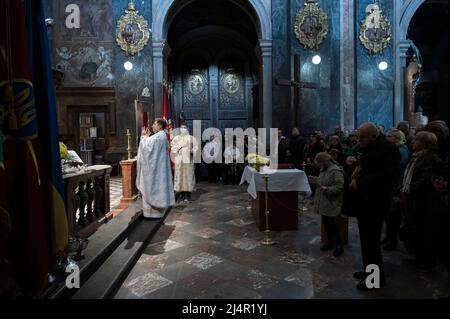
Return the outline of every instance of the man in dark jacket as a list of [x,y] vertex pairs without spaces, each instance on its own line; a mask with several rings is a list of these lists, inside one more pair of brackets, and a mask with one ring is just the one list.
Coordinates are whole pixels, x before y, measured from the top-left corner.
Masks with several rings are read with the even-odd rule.
[[[400,160],[401,156],[396,146],[392,143],[386,140],[384,136],[373,123],[364,123],[358,131],[359,139],[359,146],[362,152],[357,168],[353,174],[350,189],[354,193],[352,205],[356,205],[358,225],[360,236],[362,257],[365,270],[370,265],[378,265],[380,273],[380,285],[384,287],[385,281],[385,276],[380,245],[380,241],[383,219],[391,204],[393,188],[400,174]],[[366,286],[366,279],[369,274],[364,271],[354,273],[354,277],[360,280],[357,286],[358,289],[366,290],[371,289]]]
[[302,169],[303,151],[304,150],[305,142],[303,138],[301,137],[299,129],[295,126],[292,130],[292,137],[290,141],[289,150],[291,158],[291,163],[298,169]]
[[288,163],[289,159],[289,144],[281,129],[278,129],[278,163]]

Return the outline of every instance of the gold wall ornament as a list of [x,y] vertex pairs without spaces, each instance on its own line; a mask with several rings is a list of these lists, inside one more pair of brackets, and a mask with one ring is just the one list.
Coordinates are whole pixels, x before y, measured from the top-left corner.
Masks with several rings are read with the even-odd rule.
[[148,24],[144,17],[138,14],[138,12],[135,8],[135,5],[133,1],[130,1],[124,15],[122,15],[118,21],[116,32],[116,41],[121,48],[128,54],[126,55],[132,56],[141,51],[149,41],[150,35]]
[[314,0],[308,0],[304,3],[305,7],[297,13],[295,25],[295,34],[300,43],[304,45],[305,49],[312,50],[317,50],[327,35],[329,30],[328,19],[326,14],[318,5]]
[[364,46],[369,52],[371,54],[375,54],[380,53],[386,48],[389,43],[391,39],[391,32],[390,23],[386,17],[382,15],[382,11],[378,5],[379,4],[371,4],[366,7],[366,13],[368,14],[364,20],[362,20],[361,25],[359,38]]

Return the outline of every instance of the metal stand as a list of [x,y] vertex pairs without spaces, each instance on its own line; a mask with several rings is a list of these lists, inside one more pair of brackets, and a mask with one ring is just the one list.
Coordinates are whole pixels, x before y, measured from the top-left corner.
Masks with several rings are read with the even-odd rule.
[[262,246],[263,245],[269,246],[277,243],[271,238],[271,235],[269,225],[269,213],[270,215],[268,208],[268,182],[269,176],[266,174],[264,174],[263,177],[265,181],[265,208],[266,224],[265,237],[261,242]]
[[[302,194],[302,200],[303,198],[302,202],[303,202],[301,210],[303,212],[307,211],[308,209],[306,205],[306,194],[304,191]],[[303,161],[302,166],[303,170],[306,175],[306,163],[304,162]]]

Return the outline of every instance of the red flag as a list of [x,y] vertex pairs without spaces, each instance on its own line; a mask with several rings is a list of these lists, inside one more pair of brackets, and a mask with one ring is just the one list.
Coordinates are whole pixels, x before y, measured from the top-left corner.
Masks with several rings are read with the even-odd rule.
[[[169,123],[170,119],[169,106],[169,100],[167,84],[164,81],[163,86],[163,104],[162,115],[165,120]],[[171,161],[171,165],[172,175],[173,177],[174,171],[174,162],[171,155],[171,142],[169,128],[169,124],[166,128],[166,134],[168,142],[168,147],[169,157]]]
[[163,86],[163,102],[162,117],[167,120],[169,120],[170,119],[169,108],[168,92],[166,83],[164,83]]

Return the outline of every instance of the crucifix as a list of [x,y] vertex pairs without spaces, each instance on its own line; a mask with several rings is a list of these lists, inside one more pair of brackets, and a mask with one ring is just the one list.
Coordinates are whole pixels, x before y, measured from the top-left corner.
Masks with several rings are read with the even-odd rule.
[[294,126],[297,127],[299,126],[299,115],[301,112],[301,88],[319,88],[319,84],[310,82],[301,82],[300,61],[300,55],[295,53],[294,58],[294,80],[278,79],[276,80],[277,85],[294,87],[295,92],[294,99]]

